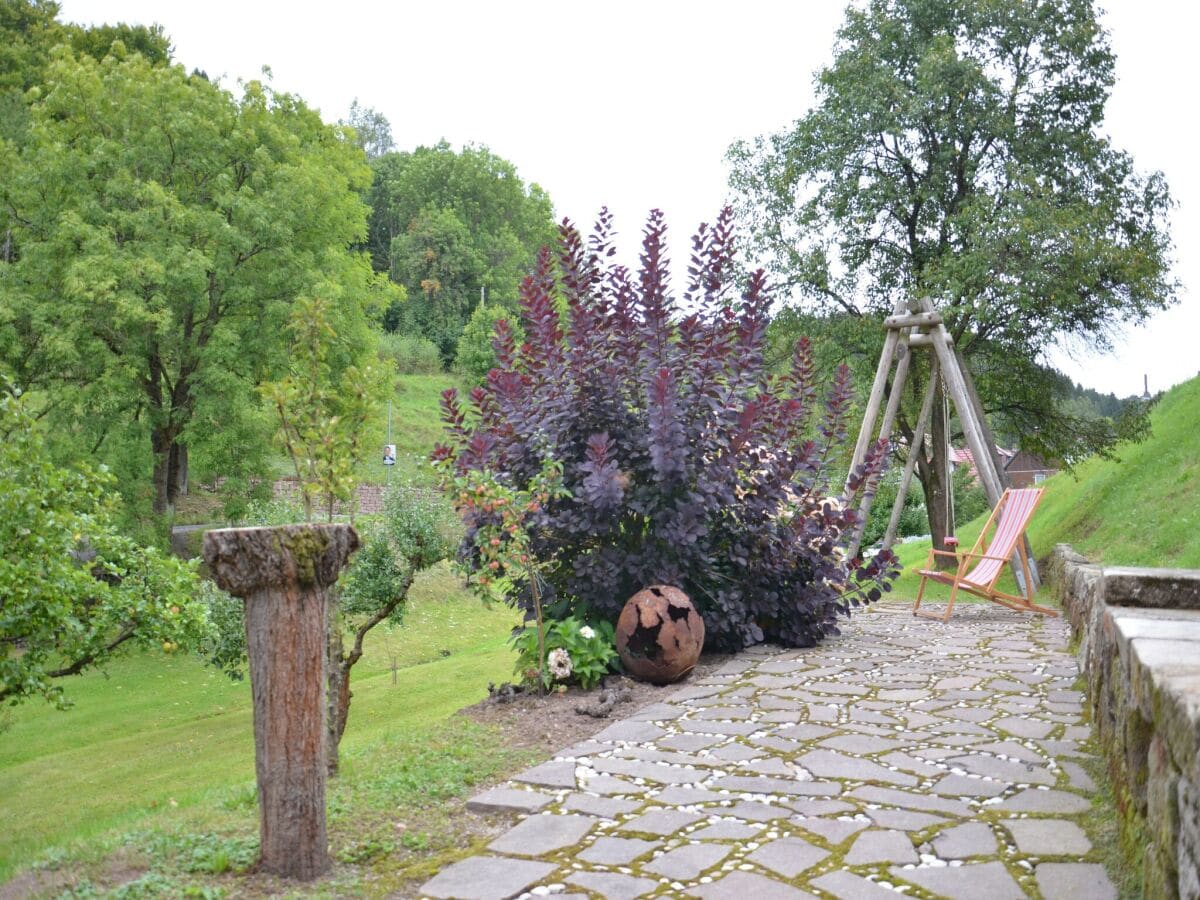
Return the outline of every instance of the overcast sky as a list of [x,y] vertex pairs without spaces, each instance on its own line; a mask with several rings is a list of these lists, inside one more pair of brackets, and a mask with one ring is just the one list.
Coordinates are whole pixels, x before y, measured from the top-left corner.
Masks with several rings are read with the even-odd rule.
[[[682,257],[696,223],[711,220],[727,195],[724,153],[734,140],[781,129],[802,115],[813,102],[812,73],[830,60],[833,37],[845,7],[844,0],[695,2],[471,2],[375,3],[359,0],[317,4],[219,0],[62,0],[64,19],[87,23],[122,21],[165,25],[183,65],[223,77],[227,86],[271,67],[275,89],[298,93],[331,121],[344,118],[353,99],[388,116],[399,150],[446,140],[485,144],[549,192],[558,214],[589,226],[602,204],[614,211],[625,252],[632,255],[646,212],[656,206],[666,212],[676,256]],[[1143,372],[1157,391],[1198,374],[1200,311],[1191,289],[1200,283],[1200,178],[1194,158],[1197,8],[1178,0],[1109,0],[1103,19],[1117,56],[1117,79],[1106,126],[1115,144],[1131,152],[1140,170],[1163,170],[1177,205],[1172,217],[1177,277],[1183,282],[1180,305],[1126,335],[1114,356],[1099,356],[1080,349],[1053,362],[1084,385],[1123,396],[1141,391]]]

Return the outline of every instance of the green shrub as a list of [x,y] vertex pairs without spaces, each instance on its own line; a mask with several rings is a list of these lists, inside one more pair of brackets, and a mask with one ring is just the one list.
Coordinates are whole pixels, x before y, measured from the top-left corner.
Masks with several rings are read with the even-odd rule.
[[394,363],[397,373],[402,375],[419,374],[436,374],[443,371],[443,366],[437,345],[429,339],[417,335],[394,333],[383,333],[379,339],[379,353],[381,358]]
[[477,306],[458,340],[455,363],[455,368],[474,383],[483,383],[489,371],[499,365],[492,344],[496,323],[504,319],[509,325],[515,344],[519,347],[524,341],[524,334],[519,322],[518,315],[499,306]]
[[[883,540],[898,490],[902,471],[899,466],[892,466],[881,478],[861,541],[862,547],[869,547]],[[928,529],[925,507],[918,484],[913,483],[908,491],[897,528],[897,538],[926,534]]]
[[956,524],[960,525],[971,521],[988,511],[990,507],[986,494],[978,479],[972,476],[967,466],[962,465],[955,468],[952,479],[953,500]]

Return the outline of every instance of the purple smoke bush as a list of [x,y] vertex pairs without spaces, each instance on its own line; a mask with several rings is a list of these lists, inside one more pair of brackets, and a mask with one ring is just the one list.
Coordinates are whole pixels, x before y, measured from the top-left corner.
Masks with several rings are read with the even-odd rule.
[[[562,462],[568,497],[556,498],[530,516],[531,549],[545,565],[547,615],[614,622],[628,597],[650,584],[674,584],[687,592],[704,618],[710,646],[729,651],[765,640],[803,648],[837,632],[837,618],[887,591],[898,572],[890,552],[865,562],[844,558],[856,517],[853,500],[876,479],[885,462],[883,442],[871,447],[865,462],[832,498],[830,480],[845,440],[851,390],[849,370],[839,369],[824,401],[819,400],[808,342],[801,340],[786,376],[768,374],[763,353],[770,306],[762,271],[752,274],[740,296],[734,290],[732,214],[725,209],[712,227],[702,225],[693,239],[689,283],[680,304],[670,291],[661,212],[648,217],[637,276],[613,262],[612,219],[605,210],[587,243],[569,222],[562,224],[557,255],[544,248],[534,272],[521,287],[521,315],[527,341],[518,349],[504,320],[498,323],[494,343],[499,364],[463,406],[453,389],[443,396],[443,416],[451,442],[434,453],[462,469],[485,468],[518,487],[537,475],[548,456]],[[469,532],[461,556],[472,566],[474,541]],[[482,524],[468,517],[468,532]]]

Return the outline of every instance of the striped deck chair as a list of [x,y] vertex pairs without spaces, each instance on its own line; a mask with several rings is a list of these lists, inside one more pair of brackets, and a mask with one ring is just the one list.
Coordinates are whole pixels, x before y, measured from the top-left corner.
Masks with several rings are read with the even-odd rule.
[[[1054,610],[1033,603],[1033,584],[1023,537],[1032,515],[1044,494],[1041,488],[1006,490],[981,532],[972,550],[961,555],[956,552],[931,550],[925,568],[917,570],[922,578],[913,611],[915,615],[947,621],[951,615],[958,591],[962,590],[1019,611],[1058,615]],[[1014,551],[1018,554],[1024,573],[1025,597],[1004,593],[995,588]],[[920,609],[928,579],[951,586],[951,592],[944,613]],[[949,556],[959,561],[956,572],[935,570],[933,566],[935,556]],[[983,545],[993,524],[995,531],[984,552]]]

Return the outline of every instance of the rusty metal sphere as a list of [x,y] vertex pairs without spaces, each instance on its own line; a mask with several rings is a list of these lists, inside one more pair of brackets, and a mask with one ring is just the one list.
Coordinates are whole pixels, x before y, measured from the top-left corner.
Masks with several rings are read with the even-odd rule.
[[615,640],[617,651],[626,672],[637,679],[661,686],[676,681],[693,669],[703,648],[705,630],[703,621],[686,594],[675,586],[655,585],[638,592],[626,604],[617,622]]

